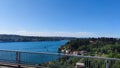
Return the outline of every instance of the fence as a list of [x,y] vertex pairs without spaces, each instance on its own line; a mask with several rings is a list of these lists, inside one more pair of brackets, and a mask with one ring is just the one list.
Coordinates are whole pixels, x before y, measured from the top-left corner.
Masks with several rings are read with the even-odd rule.
[[107,58],[99,57],[89,56],[73,55],[64,54],[56,53],[52,53],[36,52],[30,52],[16,51],[0,50],[0,62],[9,63],[11,63],[20,65],[22,64],[26,65],[41,66],[53,68],[77,68],[75,67],[82,68],[120,68],[120,59],[114,58]]

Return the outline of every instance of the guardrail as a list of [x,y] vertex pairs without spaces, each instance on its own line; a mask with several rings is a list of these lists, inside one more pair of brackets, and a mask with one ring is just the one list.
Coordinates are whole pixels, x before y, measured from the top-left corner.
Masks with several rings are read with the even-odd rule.
[[0,62],[9,63],[11,63],[19,65],[23,64],[26,65],[41,66],[43,66],[53,68],[120,68],[120,59],[114,58],[108,58],[100,57],[90,56],[74,55],[64,54],[56,53],[52,53],[36,52],[31,52],[17,51],[1,50],[0,51]]

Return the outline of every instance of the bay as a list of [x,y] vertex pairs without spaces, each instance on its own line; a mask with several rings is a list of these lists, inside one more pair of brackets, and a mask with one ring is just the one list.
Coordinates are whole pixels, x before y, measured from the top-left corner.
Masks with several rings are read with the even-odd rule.
[[10,42],[0,43],[0,50],[14,50],[21,51],[34,52],[48,52],[57,53],[58,49],[60,46],[65,44],[66,42],[67,44],[67,40],[63,40],[61,41],[48,41],[34,42]]
[[[33,42],[4,42],[6,43],[1,42],[0,45],[0,50],[12,50],[12,51],[16,50],[14,51],[26,51],[21,53],[20,54],[20,62],[18,63],[25,64],[32,64],[36,65],[37,64],[41,64],[46,63],[50,61],[55,61],[59,59],[61,57],[58,55],[46,54],[44,54],[40,53],[42,54],[27,53],[28,52],[45,52],[52,53],[56,53],[58,52],[58,48],[68,42],[67,40],[63,40],[61,41],[49,41]],[[4,52],[1,51],[0,54],[0,59],[3,59],[1,60],[0,61],[6,62],[10,62],[11,64],[11,60],[13,63],[16,63],[16,53],[12,52],[6,52],[2,51]]]

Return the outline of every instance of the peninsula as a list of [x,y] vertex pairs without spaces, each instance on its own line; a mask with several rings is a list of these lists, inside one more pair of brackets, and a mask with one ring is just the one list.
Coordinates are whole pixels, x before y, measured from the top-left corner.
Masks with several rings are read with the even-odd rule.
[[59,48],[59,52],[65,53],[68,54],[81,55],[92,56],[107,57],[116,58],[120,58],[120,39],[118,38],[110,38],[102,37],[100,38],[81,38],[74,40],[72,40],[67,43]]

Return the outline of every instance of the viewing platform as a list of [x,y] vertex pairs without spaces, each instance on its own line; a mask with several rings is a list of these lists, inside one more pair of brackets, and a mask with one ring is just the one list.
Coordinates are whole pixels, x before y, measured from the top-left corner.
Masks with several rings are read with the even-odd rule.
[[120,59],[114,58],[108,58],[100,57],[90,56],[74,55],[66,54],[56,53],[52,53],[36,52],[31,52],[17,51],[1,50],[0,51],[0,68],[120,68]]

